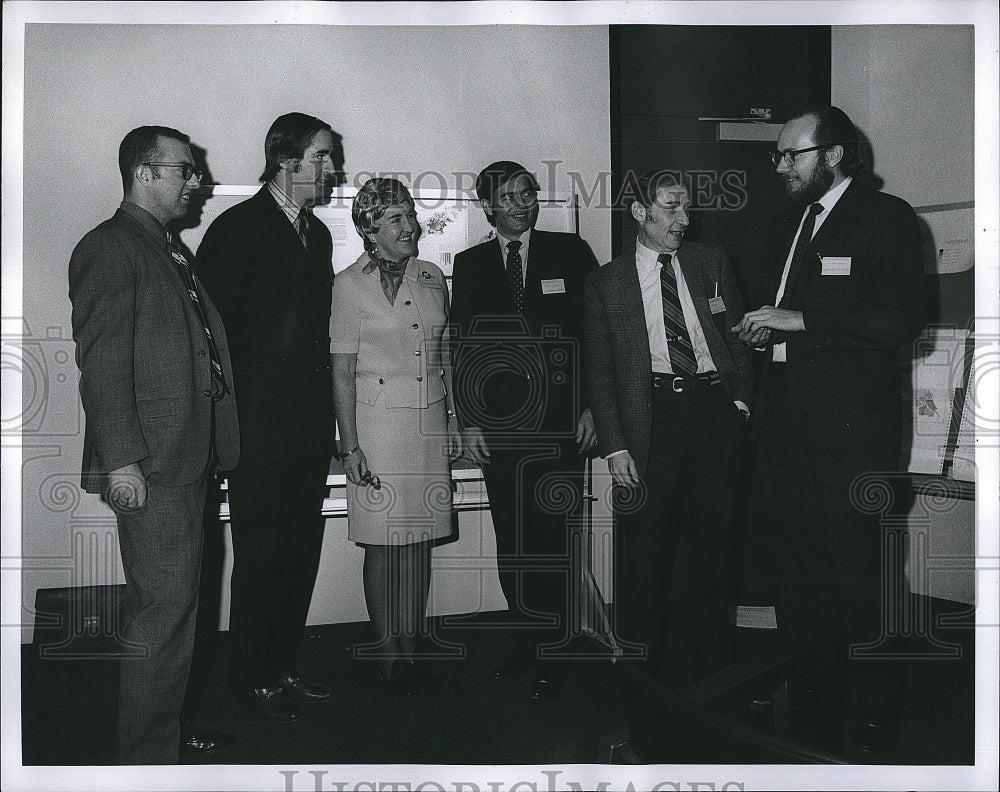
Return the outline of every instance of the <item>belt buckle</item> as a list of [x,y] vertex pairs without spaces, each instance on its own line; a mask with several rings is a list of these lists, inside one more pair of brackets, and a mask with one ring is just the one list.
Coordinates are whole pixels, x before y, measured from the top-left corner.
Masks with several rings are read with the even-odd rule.
[[673,391],[681,394],[684,390],[683,384],[684,380],[681,376],[675,376],[672,381],[671,386]]

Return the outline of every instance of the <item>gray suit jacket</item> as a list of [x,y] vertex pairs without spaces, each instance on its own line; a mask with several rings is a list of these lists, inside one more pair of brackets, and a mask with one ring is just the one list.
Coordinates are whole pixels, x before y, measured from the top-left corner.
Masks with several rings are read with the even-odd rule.
[[[590,391],[590,404],[597,429],[599,453],[603,456],[619,450],[629,449],[641,476],[645,471],[649,453],[649,438],[651,427],[652,365],[634,249],[593,272],[586,281],[584,295],[584,348]],[[723,383],[732,399],[750,403],[753,384],[751,350],[728,331],[744,316],[743,302],[727,257],[721,246],[686,242],[679,252],[679,261],[711,354]],[[715,295],[716,284],[726,310],[713,315],[708,300]]]
[[[88,233],[74,249],[69,267],[70,297],[82,402],[86,415],[82,485],[85,490],[99,493],[105,485],[107,472],[137,462],[149,482],[175,486],[193,483],[205,473],[213,459],[220,470],[233,468],[239,459],[239,431],[234,397],[231,391],[213,406],[211,360],[204,328],[179,272],[165,247],[166,235],[151,216],[140,215],[141,209],[129,205]],[[202,303],[230,391],[233,379],[225,330],[214,305],[202,289]]]

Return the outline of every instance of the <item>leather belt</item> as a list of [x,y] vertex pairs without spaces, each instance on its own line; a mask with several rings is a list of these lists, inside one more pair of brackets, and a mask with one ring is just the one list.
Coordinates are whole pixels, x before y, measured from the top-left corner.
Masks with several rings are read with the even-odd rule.
[[691,377],[674,376],[676,375],[652,372],[652,388],[657,389],[669,389],[674,392],[681,393],[694,390],[701,390],[721,383],[721,379],[717,371],[713,371]]

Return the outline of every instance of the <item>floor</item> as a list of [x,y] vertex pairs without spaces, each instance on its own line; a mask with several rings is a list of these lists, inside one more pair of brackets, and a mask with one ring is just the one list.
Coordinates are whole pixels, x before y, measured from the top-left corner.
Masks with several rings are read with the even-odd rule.
[[[434,620],[434,635],[456,655],[433,661],[445,680],[417,699],[401,699],[378,682],[369,663],[352,658],[352,648],[368,639],[367,623],[310,627],[301,655],[301,673],[334,685],[338,693],[332,704],[311,707],[305,720],[289,725],[266,724],[250,716],[226,685],[227,634],[221,633],[206,665],[206,687],[199,718],[203,727],[226,731],[237,738],[237,746],[222,754],[199,761],[223,764],[457,764],[490,765],[595,763],[602,760],[600,738],[625,728],[613,667],[606,657],[576,658],[573,663],[564,696],[558,702],[540,703],[527,699],[530,678],[501,681],[490,679],[489,670],[505,652],[506,634],[486,624],[490,615]],[[113,763],[117,665],[112,659],[39,660],[36,646],[22,647],[23,762],[27,765],[97,765]],[[942,624],[942,615],[951,613],[953,624],[933,637],[915,636],[913,646],[923,652],[910,663],[909,688],[899,743],[885,764],[960,765],[973,763],[974,680],[973,643],[966,606],[932,601],[935,623]]]

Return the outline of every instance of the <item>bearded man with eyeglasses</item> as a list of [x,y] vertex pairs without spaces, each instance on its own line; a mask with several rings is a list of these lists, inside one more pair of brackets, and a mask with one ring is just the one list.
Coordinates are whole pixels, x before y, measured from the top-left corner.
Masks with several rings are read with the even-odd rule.
[[860,160],[858,133],[848,116],[836,107],[817,105],[794,116],[783,127],[771,158],[792,206],[775,220],[761,250],[756,306],[733,329],[746,342],[762,350],[763,370],[752,427],[757,449],[746,544],[743,603],[774,608],[778,637],[814,652],[814,721],[826,747],[839,749],[848,743],[860,758],[886,753],[892,745],[901,703],[904,674],[885,638],[890,603],[905,595],[905,582],[891,564],[880,514],[870,507],[865,493],[899,471],[903,414],[901,352],[923,329],[923,273],[920,230],[913,208],[901,199],[878,191],[861,182],[867,166]]

